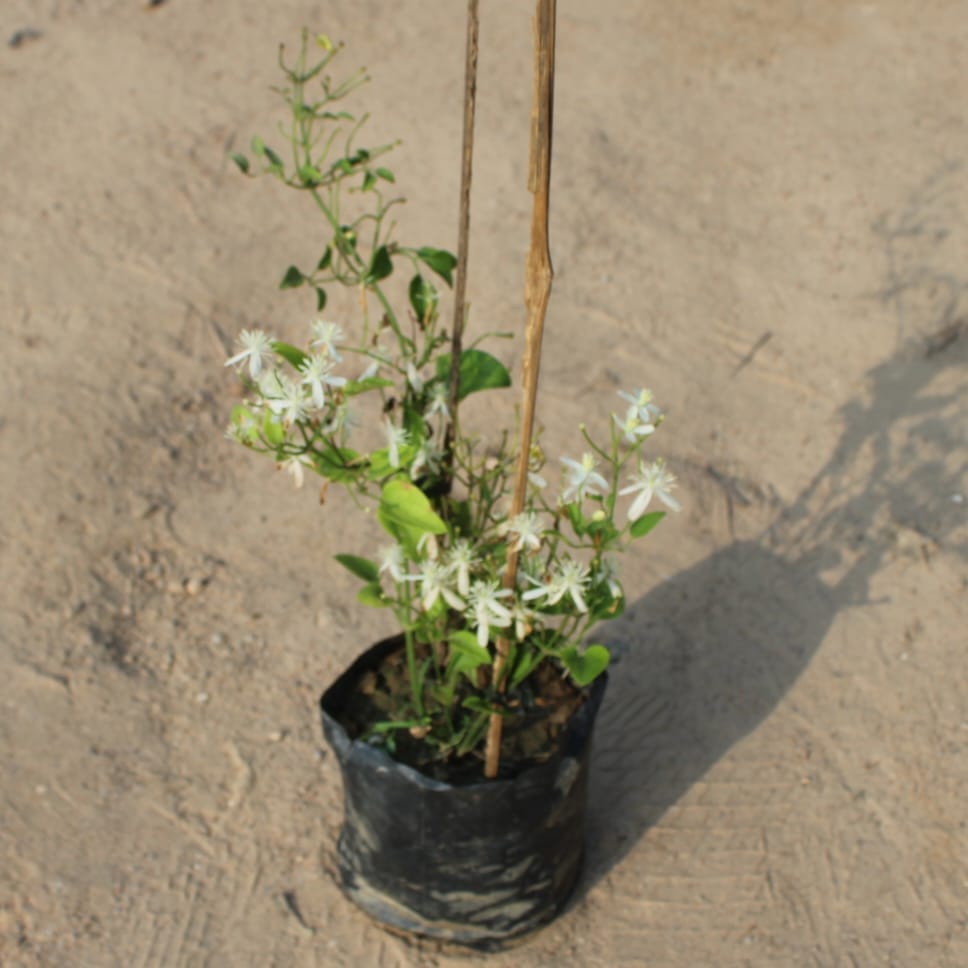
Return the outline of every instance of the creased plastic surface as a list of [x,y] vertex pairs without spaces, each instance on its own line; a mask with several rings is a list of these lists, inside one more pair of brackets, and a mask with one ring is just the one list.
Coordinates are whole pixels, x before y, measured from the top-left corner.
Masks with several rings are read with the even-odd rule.
[[357,678],[403,644],[399,637],[380,642],[362,655],[325,693],[321,701],[323,730],[339,761],[343,777],[345,817],[338,850],[343,888],[349,897],[372,916],[391,927],[459,943],[482,946],[526,933],[551,920],[562,908],[575,885],[581,868],[589,754],[594,721],[607,684],[604,675],[589,687],[588,698],[567,724],[557,756],[512,778],[452,787],[393,760],[382,749],[350,739],[336,717]]

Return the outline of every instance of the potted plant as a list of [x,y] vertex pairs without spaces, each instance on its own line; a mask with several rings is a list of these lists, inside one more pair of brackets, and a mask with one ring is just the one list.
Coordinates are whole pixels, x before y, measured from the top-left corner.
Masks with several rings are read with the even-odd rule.
[[[228,435],[288,471],[298,488],[310,474],[345,488],[358,506],[371,511],[384,532],[382,548],[368,538],[335,559],[361,580],[360,603],[394,612],[400,633],[368,649],[322,696],[323,727],[342,767],[346,814],[338,852],[344,889],[355,902],[387,925],[468,944],[486,944],[532,930],[560,910],[579,874],[591,728],[605,687],[608,650],[584,641],[595,623],[621,613],[624,600],[614,556],[653,529],[665,512],[650,509],[654,498],[675,510],[674,479],[661,460],[643,454],[663,416],[647,389],[623,391],[617,412],[603,415],[596,433],[581,425],[574,453],[549,461],[527,425],[482,435],[458,422],[459,405],[470,394],[499,392],[512,382],[506,366],[478,345],[460,346],[461,325],[442,325],[439,285],[451,286],[458,259],[440,247],[408,247],[394,238],[388,214],[401,200],[392,196],[396,177],[382,162],[392,145],[366,148],[357,144],[363,120],[346,110],[345,99],[367,79],[359,72],[338,83],[326,73],[339,50],[325,37],[304,37],[293,64],[279,54],[291,127],[288,161],[258,137],[252,140],[252,157],[232,156],[244,174],[269,174],[316,205],[329,239],[306,265],[286,269],[280,287],[311,292],[318,312],[299,347],[259,329],[244,330],[227,365],[239,369],[249,397],[233,410]],[[347,286],[361,296],[358,320],[325,318],[327,286]],[[396,304],[389,276],[410,277]]]

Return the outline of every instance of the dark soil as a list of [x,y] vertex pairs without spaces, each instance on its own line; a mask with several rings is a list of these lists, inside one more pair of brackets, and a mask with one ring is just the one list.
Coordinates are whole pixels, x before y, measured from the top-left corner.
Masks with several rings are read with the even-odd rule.
[[[463,785],[483,779],[483,740],[469,753],[458,755],[453,751],[442,755],[437,744],[424,739],[419,730],[395,729],[388,734],[373,731],[377,724],[405,719],[412,699],[403,648],[387,655],[378,666],[364,673],[355,684],[336,717],[352,739],[367,738],[372,742],[386,746],[393,758],[435,779],[455,785]],[[501,702],[508,714],[504,722],[499,773],[499,779],[509,779],[527,768],[551,758],[558,751],[562,729],[586,699],[587,693],[574,685],[551,660],[546,660],[514,691],[491,699]],[[458,709],[453,716],[473,716],[469,711]],[[429,656],[429,648],[423,646],[421,660]],[[463,698],[474,693],[468,683]]]

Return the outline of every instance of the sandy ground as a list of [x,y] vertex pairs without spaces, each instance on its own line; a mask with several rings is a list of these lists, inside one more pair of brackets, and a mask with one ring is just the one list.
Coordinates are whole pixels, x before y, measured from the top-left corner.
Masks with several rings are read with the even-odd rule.
[[[560,2],[552,241],[555,265],[540,413],[550,454],[577,452],[576,423],[607,419],[619,387],[651,385],[671,415],[655,445],[679,474],[685,508],[623,565],[631,609],[601,635],[620,656],[597,736],[586,877],[569,912],[513,951],[486,959],[495,966],[959,966],[968,964],[966,873],[966,353],[968,349],[968,4],[964,0]],[[311,214],[269,182],[245,182],[225,156],[275,125],[275,45],[296,42],[302,24],[347,41],[346,66],[369,65],[372,140],[405,139],[392,164],[410,203],[399,221],[403,241],[455,248],[464,16],[461,3],[169,1],[151,9],[136,0],[5,0],[0,11],[0,552],[0,964],[12,966],[449,966],[477,960],[387,935],[345,902],[331,879],[341,803],[338,770],[323,746],[314,705],[322,688],[362,647],[389,630],[387,615],[360,609],[331,554],[380,542],[336,496],[325,507],[221,436],[238,388],[222,362],[239,328],[260,325],[297,337],[314,310],[304,296],[275,288],[286,265],[313,257],[322,235]],[[525,189],[530,78],[530,3],[493,0],[484,7],[470,290],[473,332],[519,328],[530,199]],[[517,369],[522,340],[505,345]]]

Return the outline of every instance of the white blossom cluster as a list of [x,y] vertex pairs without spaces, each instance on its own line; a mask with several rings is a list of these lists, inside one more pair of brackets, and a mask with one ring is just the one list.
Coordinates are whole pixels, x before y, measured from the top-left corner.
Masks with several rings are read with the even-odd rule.
[[[522,642],[536,630],[602,617],[601,602],[617,603],[623,596],[613,557],[634,534],[655,499],[674,512],[681,508],[673,493],[677,481],[661,458],[649,462],[640,455],[643,443],[655,433],[664,416],[647,389],[618,393],[626,405],[624,412],[611,414],[611,448],[598,447],[581,428],[589,447],[577,458],[561,457],[561,482],[556,497],[547,500],[543,453],[536,447],[530,469],[527,507],[513,516],[504,511],[506,500],[496,502],[477,533],[426,534],[409,554],[398,541],[383,548],[375,570],[383,581],[379,592],[404,615],[457,615],[484,648],[500,633]],[[307,471],[328,472],[319,455],[328,447],[346,447],[360,419],[349,404],[352,388],[374,380],[401,385],[399,392],[422,402],[417,433],[385,408],[377,429],[383,446],[359,456],[360,466],[383,467],[386,475],[419,482],[440,474],[444,436],[449,423],[448,389],[443,380],[428,378],[411,358],[394,360],[381,348],[349,349],[340,325],[319,319],[312,322],[309,349],[295,357],[259,328],[241,332],[238,352],[225,361],[246,376],[254,397],[235,415],[228,435],[248,445],[261,442],[301,487]],[[355,376],[346,375],[345,353],[364,356],[365,367]],[[518,557],[517,579],[508,587],[503,574],[509,554]],[[472,470],[464,486],[473,506],[476,482]],[[628,497],[622,527],[616,522],[618,499]],[[568,541],[563,537],[567,521],[575,532]]]

